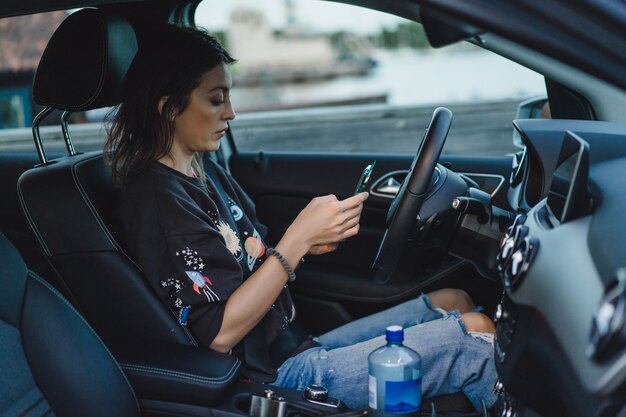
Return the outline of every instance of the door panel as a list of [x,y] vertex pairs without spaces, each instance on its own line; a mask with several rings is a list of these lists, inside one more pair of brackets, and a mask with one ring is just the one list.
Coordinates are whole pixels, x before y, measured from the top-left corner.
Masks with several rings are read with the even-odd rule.
[[[374,283],[370,278],[369,271],[385,229],[385,219],[391,198],[372,194],[365,204],[359,234],[343,242],[335,252],[320,256],[308,256],[297,270],[298,279],[291,286],[299,311],[299,319],[311,333],[318,334],[351,320],[385,308],[416,296],[422,292],[446,286],[462,287],[459,281],[476,274],[461,261],[447,257],[439,264],[416,273],[417,279],[381,285]],[[259,218],[269,228],[268,243],[275,244],[281,237],[290,223],[314,196],[334,194],[340,199],[350,196],[364,167],[376,159],[376,164],[369,183],[370,187],[387,174],[396,171],[407,170],[412,161],[412,155],[333,154],[254,153],[236,153],[231,156],[229,166],[231,173],[255,201]],[[493,174],[508,178],[512,157],[471,157],[443,156],[440,162],[451,169],[470,174]],[[493,200],[506,202],[507,181],[503,182]],[[492,287],[489,291],[499,291],[482,281],[478,284]]]

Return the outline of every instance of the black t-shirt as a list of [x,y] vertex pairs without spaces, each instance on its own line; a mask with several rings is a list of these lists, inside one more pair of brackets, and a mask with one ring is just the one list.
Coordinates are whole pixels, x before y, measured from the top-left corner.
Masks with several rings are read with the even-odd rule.
[[[220,330],[227,298],[263,263],[267,256],[264,240],[266,229],[256,217],[253,203],[232,177],[212,162],[216,178],[209,179],[206,187],[200,179],[189,177],[156,161],[150,167],[134,177],[120,193],[114,217],[121,238],[128,253],[140,266],[153,289],[178,317],[181,324],[188,327],[200,345],[208,347]],[[258,326],[262,326],[267,345],[294,319],[296,313],[286,286]],[[241,342],[232,352],[239,356],[243,353]],[[221,186],[215,186],[216,179]]]

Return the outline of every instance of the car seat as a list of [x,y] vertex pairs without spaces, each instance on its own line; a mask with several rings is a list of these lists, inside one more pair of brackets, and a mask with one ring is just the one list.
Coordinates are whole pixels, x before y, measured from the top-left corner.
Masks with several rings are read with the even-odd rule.
[[[107,227],[108,217],[114,203],[116,190],[112,182],[109,168],[105,166],[101,152],[71,155],[47,162],[42,146],[37,144],[43,164],[23,173],[18,182],[18,192],[23,211],[32,230],[52,267],[67,286],[77,307],[109,347],[115,350],[131,339],[148,339],[196,346],[194,339],[147,284],[139,268],[123,251]],[[34,101],[49,108],[67,111],[87,110],[110,106],[118,103],[124,77],[137,51],[137,43],[132,25],[122,18],[98,9],[83,9],[69,16],[59,27],[47,45],[36,73],[33,89]]]
[[139,416],[139,407],[132,389],[117,363],[95,333],[71,305],[47,282],[28,270],[20,255],[4,235],[0,233],[0,416],[17,416],[45,415],[102,417],[115,416],[126,417]]
[[[210,406],[222,401],[224,392],[238,380],[242,362],[236,357],[198,348],[193,337],[148,285],[140,269],[124,252],[107,227],[116,192],[109,168],[105,165],[101,152],[78,154],[68,145],[69,156],[47,161],[34,124],[36,142],[43,164],[23,173],[18,182],[18,194],[26,219],[46,258],[69,292],[76,306],[120,362],[141,398],[171,401]],[[38,67],[33,88],[34,101],[47,107],[40,114],[47,114],[51,108],[67,111],[86,110],[114,105],[118,102],[125,75],[137,51],[137,44],[133,27],[123,18],[99,9],[83,9],[69,16],[59,27],[49,42]]]

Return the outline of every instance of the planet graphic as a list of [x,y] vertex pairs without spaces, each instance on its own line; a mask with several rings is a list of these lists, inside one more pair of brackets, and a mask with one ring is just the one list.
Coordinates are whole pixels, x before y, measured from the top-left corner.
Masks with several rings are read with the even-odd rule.
[[265,247],[262,241],[258,238],[253,236],[254,237],[249,237],[245,240],[244,247],[246,252],[250,258],[258,259],[258,258],[263,256],[265,252]]

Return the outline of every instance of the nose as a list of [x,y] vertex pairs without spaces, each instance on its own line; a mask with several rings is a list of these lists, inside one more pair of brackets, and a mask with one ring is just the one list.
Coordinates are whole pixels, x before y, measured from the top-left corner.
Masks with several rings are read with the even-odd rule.
[[233,106],[231,101],[229,97],[226,101],[226,107],[224,115],[223,113],[223,118],[228,121],[232,120],[236,117],[236,113]]

